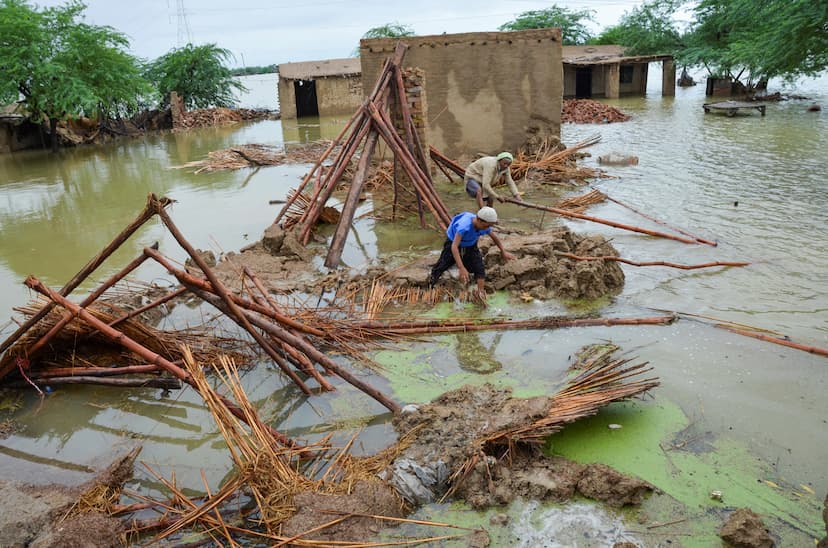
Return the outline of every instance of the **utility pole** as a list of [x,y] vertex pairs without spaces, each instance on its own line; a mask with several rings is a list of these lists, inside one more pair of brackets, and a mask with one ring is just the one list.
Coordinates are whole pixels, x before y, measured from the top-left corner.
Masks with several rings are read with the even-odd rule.
[[191,43],[192,43],[192,37],[187,19],[186,10],[184,4],[184,0],[177,0],[178,33],[177,36],[178,47]]

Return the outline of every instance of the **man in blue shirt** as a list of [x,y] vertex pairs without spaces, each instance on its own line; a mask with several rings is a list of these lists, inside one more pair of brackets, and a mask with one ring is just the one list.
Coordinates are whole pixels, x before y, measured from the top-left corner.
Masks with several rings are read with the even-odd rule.
[[505,261],[515,258],[512,254],[505,250],[499,238],[492,232],[492,228],[497,222],[497,213],[492,207],[482,207],[476,214],[469,212],[460,213],[453,218],[446,232],[447,236],[440,258],[433,266],[429,280],[429,286],[433,287],[445,271],[455,264],[459,267],[459,275],[461,282],[468,283],[470,272],[474,274],[477,285],[477,295],[480,300],[485,303],[485,267],[477,243],[480,236],[489,235],[500,250]]

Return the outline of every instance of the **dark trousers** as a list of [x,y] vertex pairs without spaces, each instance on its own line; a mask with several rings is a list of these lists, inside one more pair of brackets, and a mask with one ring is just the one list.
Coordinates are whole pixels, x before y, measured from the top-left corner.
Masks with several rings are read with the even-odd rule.
[[[459,253],[463,264],[466,269],[474,275],[475,279],[485,279],[485,268],[481,253],[476,244],[471,246],[459,248]],[[429,284],[434,286],[444,272],[455,265],[455,260],[451,250],[452,241],[447,239],[444,244],[441,254],[438,260],[432,267]]]

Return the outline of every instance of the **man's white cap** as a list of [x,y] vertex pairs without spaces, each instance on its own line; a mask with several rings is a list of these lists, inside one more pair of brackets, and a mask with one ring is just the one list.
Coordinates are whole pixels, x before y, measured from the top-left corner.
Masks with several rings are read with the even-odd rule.
[[497,224],[498,220],[497,214],[494,208],[490,207],[482,207],[477,213],[477,217],[483,221],[492,224]]

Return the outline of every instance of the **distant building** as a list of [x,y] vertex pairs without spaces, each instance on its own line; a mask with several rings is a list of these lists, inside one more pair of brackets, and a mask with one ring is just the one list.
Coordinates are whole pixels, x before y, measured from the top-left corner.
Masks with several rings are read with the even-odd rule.
[[352,114],[363,102],[360,60],[356,58],[347,58],[317,61],[286,63],[278,65],[279,80],[278,91],[281,117],[284,119],[345,114]]
[[562,99],[561,30],[557,29],[536,29],[516,32],[487,32],[406,37],[399,39],[364,39],[360,41],[360,55],[365,94],[369,92],[376,81],[386,58],[392,55],[398,40],[409,46],[402,65],[419,69],[418,83],[406,90],[415,94],[411,109],[414,117],[423,116],[425,129],[424,149],[430,144],[455,159],[459,154],[494,153],[504,150],[514,151],[533,135],[559,136]]
[[617,98],[621,96],[642,96],[646,94],[649,62],[661,61],[663,66],[662,83],[662,96],[675,96],[676,73],[673,55],[658,55],[624,56],[622,46],[614,45],[602,45],[600,46],[563,46],[562,53],[564,79],[563,94],[564,98]]

